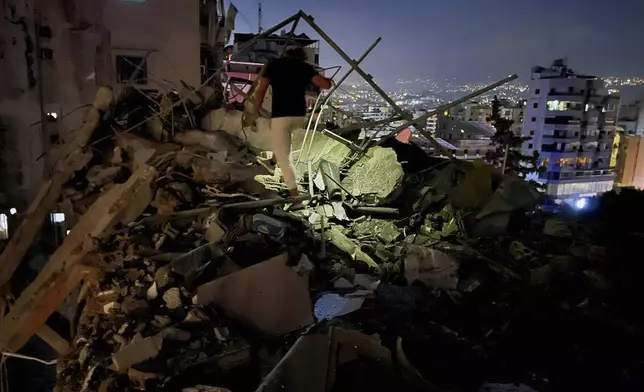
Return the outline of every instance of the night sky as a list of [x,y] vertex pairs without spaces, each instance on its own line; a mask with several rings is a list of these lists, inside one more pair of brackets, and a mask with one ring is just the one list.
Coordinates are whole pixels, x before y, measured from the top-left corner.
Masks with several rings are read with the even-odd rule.
[[[618,76],[644,76],[644,0],[399,0],[393,1],[373,0],[263,0],[263,23],[265,30],[301,9],[315,17],[317,23],[353,58],[357,58],[379,35],[384,39],[362,65],[380,83],[391,88],[397,78],[455,78],[463,82],[486,81],[489,77],[497,79],[514,72],[525,76],[533,65],[549,65],[554,58],[567,57],[571,68],[583,73]],[[237,20],[237,31],[257,31],[257,0],[234,0],[241,13]],[[321,45],[321,63],[325,66],[344,64],[329,46]],[[304,32],[317,38],[303,22],[296,32]]]

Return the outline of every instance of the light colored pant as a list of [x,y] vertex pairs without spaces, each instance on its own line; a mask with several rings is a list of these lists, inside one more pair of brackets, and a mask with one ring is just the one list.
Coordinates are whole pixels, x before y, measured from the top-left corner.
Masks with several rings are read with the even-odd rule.
[[270,143],[275,159],[283,174],[285,182],[289,190],[297,189],[297,185],[295,171],[291,161],[292,132],[296,129],[302,128],[305,121],[305,117],[280,117],[271,119],[271,128]]

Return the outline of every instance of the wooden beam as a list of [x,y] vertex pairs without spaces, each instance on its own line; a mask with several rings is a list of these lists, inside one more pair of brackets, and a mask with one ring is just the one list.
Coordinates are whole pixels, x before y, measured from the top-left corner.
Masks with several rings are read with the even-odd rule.
[[41,186],[38,193],[17,230],[12,236],[6,248],[0,256],[0,288],[4,288],[11,278],[41,228],[44,221],[53,210],[60,195],[63,184],[69,181],[75,171],[86,164],[88,156],[84,149],[91,136],[100,123],[102,113],[108,109],[113,101],[113,90],[108,87],[100,87],[93,103],[86,116],[84,124],[76,131],[73,139],[66,145],[62,155],[57,162],[49,180]]
[[151,200],[150,186],[158,174],[154,167],[143,165],[133,173],[126,183],[117,185],[99,198],[82,217],[33,282],[21,294],[0,326],[0,352],[6,350],[16,352],[27,342],[31,336],[41,331],[47,319],[60,305],[65,298],[92,268],[84,265],[81,261],[85,256],[96,248],[96,239],[118,222],[125,223],[137,218],[149,204]]
[[63,338],[56,332],[48,326],[44,325],[38,333],[39,337],[53,348],[61,355],[65,355],[69,351],[70,345],[68,341]]

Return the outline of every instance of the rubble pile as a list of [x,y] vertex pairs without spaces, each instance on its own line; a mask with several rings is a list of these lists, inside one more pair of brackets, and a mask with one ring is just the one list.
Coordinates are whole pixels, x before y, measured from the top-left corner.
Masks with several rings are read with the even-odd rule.
[[395,141],[360,152],[323,134],[294,133],[295,162],[303,196],[283,199],[280,173],[262,151],[262,120],[255,130],[242,125],[242,111],[222,107],[213,90],[153,97],[134,90],[119,99],[94,135],[91,158],[66,186],[61,204],[68,217],[83,215],[100,194],[124,181],[140,167],[153,166],[159,174],[149,190],[138,192],[132,202],[145,211],[97,239],[90,259],[103,273],[85,280],[80,295],[71,351],[59,361],[57,391],[182,391],[505,390],[511,382],[526,390],[614,389],[633,390],[642,386],[642,316],[620,301],[637,292],[632,278],[615,263],[616,236],[605,237],[605,228],[592,222],[575,222],[534,210],[539,194],[527,183],[485,164],[429,158],[410,161],[419,151]]

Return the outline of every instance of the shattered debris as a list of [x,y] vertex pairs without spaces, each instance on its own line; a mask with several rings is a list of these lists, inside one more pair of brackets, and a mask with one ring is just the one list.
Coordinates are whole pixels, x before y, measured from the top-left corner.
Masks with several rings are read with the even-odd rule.
[[[53,312],[68,288],[84,280],[85,294],[79,304],[70,351],[58,361],[58,390],[102,391],[139,390],[210,392],[240,391],[429,390],[463,391],[512,388],[505,382],[536,390],[564,390],[575,381],[585,391],[596,382],[609,391],[598,369],[610,375],[615,391],[642,384],[641,319],[635,299],[641,274],[624,277],[627,256],[612,266],[617,240],[595,226],[534,209],[540,193],[526,181],[478,161],[474,163],[429,157],[411,145],[363,148],[325,132],[296,130],[293,135],[294,161],[303,196],[282,199],[284,187],[281,171],[263,155],[270,132],[269,119],[259,118],[253,128],[243,127],[241,107],[213,102],[220,92],[209,88],[154,95],[142,104],[137,93],[125,92],[103,117],[101,128],[118,131],[78,159],[75,175],[62,187],[60,207],[76,225],[60,247],[60,254],[49,272],[55,281],[40,278],[37,299],[16,301],[21,312],[1,340],[4,348],[19,349],[41,316]],[[93,274],[68,270],[66,260],[73,256],[78,266],[92,268]],[[421,165],[405,158],[406,154],[423,157]],[[153,121],[130,129],[148,114]],[[48,306],[32,313],[35,301]],[[607,347],[598,342],[598,335],[611,342]]]

